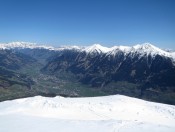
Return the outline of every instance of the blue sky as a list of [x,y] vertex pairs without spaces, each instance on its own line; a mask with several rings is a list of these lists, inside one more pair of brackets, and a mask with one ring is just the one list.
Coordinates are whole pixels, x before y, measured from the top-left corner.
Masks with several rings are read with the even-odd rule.
[[51,44],[55,46],[62,45],[89,45],[95,43],[99,43],[105,46],[122,45],[133,45],[139,43],[150,42],[162,48],[170,48],[175,49],[175,0],[0,0],[0,42],[23,41],[40,43]]

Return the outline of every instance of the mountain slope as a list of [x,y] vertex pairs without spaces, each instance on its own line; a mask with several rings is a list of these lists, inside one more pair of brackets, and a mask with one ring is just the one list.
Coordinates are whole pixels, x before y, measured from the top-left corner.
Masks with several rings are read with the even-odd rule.
[[64,71],[73,73],[80,82],[95,88],[99,88],[109,94],[123,94],[127,95],[166,103],[175,104],[175,67],[173,58],[171,54],[156,47],[150,44],[145,44],[141,45],[137,45],[132,47],[120,46],[116,46],[110,49],[109,48],[105,48],[99,45],[95,45],[79,50],[64,49],[64,50],[58,52],[45,66],[42,70],[45,73],[53,74],[57,75]]
[[84,86],[80,84],[77,80],[73,80],[74,76],[75,75],[67,74],[64,78],[64,74],[61,74],[59,78],[57,78],[53,75],[47,75],[40,72],[40,69],[44,67],[49,59],[52,59],[52,56],[57,53],[57,51],[48,49],[35,47],[34,48],[24,47],[28,45],[27,44],[23,46],[22,44],[18,47],[17,48],[14,44],[13,47],[8,47],[8,49],[4,48],[5,49],[0,49],[0,101],[8,100],[13,99],[24,97],[37,96],[35,95],[50,96],[48,97],[53,96],[59,95],[66,96],[88,96],[107,95],[105,94],[99,90],[92,89],[88,89],[88,86]]
[[10,86],[14,84],[19,84],[27,87],[30,88],[30,86],[32,83],[32,81],[28,76],[21,73],[18,71],[22,68],[32,64],[36,62],[36,60],[32,58],[31,57],[24,54],[14,52],[10,50],[0,50],[0,82],[1,82],[0,86],[3,88],[8,88],[8,86]]
[[10,50],[4,49],[2,50],[0,50],[0,101],[22,97],[27,97],[33,95],[31,91],[30,93],[33,83],[34,85],[34,82],[30,76],[22,72],[21,69],[32,66],[33,64],[37,64],[35,59],[31,57],[24,54],[18,53]]
[[[175,128],[175,106],[149,102],[137,99],[119,95],[113,96],[100,97],[86,98],[65,98],[61,97],[49,98],[37,96],[38,97],[27,98],[10,101],[0,102],[0,131],[3,132],[15,132],[30,131],[35,132],[40,131],[47,132],[51,130],[54,132],[56,131],[73,132],[82,131],[87,132],[91,131],[94,132],[98,131],[105,132],[112,132],[116,131],[123,132],[138,132],[142,131],[145,132],[149,131],[156,132],[173,132]],[[17,126],[19,127],[12,127]]]

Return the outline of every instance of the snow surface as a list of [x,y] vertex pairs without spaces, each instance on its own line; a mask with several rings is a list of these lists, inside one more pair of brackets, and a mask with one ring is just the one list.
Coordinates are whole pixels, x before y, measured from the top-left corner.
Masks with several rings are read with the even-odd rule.
[[150,102],[125,96],[119,95],[112,96],[81,98],[66,98],[58,96],[54,98],[43,97],[39,96],[9,101],[5,101],[0,103],[0,132],[50,132],[115,132],[154,132],[174,132],[175,128],[175,106],[157,103]]

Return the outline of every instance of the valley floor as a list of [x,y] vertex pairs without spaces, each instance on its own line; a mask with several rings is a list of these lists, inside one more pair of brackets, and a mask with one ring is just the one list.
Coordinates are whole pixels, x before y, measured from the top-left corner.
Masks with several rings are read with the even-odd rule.
[[175,128],[175,106],[145,101],[138,99],[133,98],[120,95],[115,95],[113,96],[96,97],[82,98],[65,98],[58,96],[54,98],[43,97],[39,96],[9,101],[5,101],[0,103],[0,132],[41,132],[39,131],[46,132],[59,132],[57,131],[64,132],[122,132],[149,132],[147,131],[156,132],[174,132]]

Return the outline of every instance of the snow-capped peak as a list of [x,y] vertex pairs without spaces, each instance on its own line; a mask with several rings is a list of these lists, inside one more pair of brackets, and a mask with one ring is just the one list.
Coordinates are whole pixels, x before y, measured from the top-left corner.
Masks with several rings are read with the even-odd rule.
[[94,44],[94,45],[86,47],[84,50],[89,53],[95,52],[100,53],[106,53],[110,51],[110,48],[104,47],[99,44]]
[[133,47],[133,48],[138,49],[147,49],[154,48],[156,47],[149,43],[144,43],[142,44],[138,44],[134,46]]
[[142,44],[138,44],[134,46],[131,48],[131,52],[136,52],[141,54],[142,55],[146,55],[144,54],[149,55],[149,54],[153,56],[154,56],[158,54],[159,55],[161,55],[169,57],[171,56],[169,53],[153,45],[149,43],[146,43]]
[[145,43],[143,44],[138,44],[132,47],[133,49],[141,51],[140,50],[148,51],[146,52],[155,51],[158,52],[156,51],[162,52],[166,52],[162,50],[149,43]]

